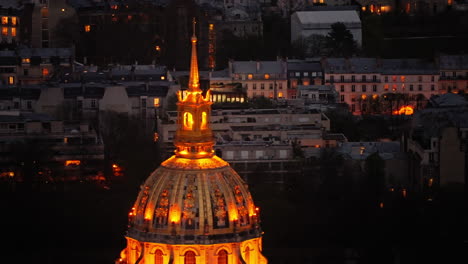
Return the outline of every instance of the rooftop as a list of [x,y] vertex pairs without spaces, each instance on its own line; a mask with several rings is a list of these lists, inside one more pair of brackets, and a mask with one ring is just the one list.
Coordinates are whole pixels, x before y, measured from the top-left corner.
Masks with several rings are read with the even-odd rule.
[[356,10],[328,10],[326,11],[298,11],[292,14],[298,17],[299,21],[303,24],[332,24],[337,22],[348,23],[362,23]]

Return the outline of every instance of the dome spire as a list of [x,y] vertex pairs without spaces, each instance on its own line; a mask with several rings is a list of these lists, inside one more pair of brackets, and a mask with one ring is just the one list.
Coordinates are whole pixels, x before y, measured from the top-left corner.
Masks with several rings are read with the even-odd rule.
[[199,75],[198,68],[197,55],[196,42],[197,44],[196,29],[196,20],[194,16],[192,23],[193,25],[193,34],[191,40],[192,45],[191,58],[190,72],[189,79],[188,89],[192,91],[201,91],[199,87],[200,86],[199,81]]
[[198,159],[203,158],[211,158],[214,154],[213,148],[214,144],[214,139],[210,125],[211,107],[210,93],[209,89],[204,96],[200,88],[197,58],[196,47],[197,40],[195,32],[195,28],[196,22],[194,17],[193,22],[193,35],[191,39],[192,47],[192,52],[188,88],[184,97],[180,91],[178,93],[178,117],[177,121],[178,127],[175,135],[174,144],[176,148],[175,152],[177,157],[182,158]]

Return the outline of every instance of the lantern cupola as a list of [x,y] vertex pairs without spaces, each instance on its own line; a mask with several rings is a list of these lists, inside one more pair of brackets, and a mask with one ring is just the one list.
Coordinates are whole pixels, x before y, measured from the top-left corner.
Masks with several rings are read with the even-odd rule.
[[198,67],[197,56],[197,39],[195,33],[195,28],[196,22],[194,19],[193,24],[193,35],[191,39],[192,49],[190,71],[188,86],[185,97],[181,91],[178,92],[178,125],[175,137],[174,144],[176,148],[175,152],[177,157],[188,158],[192,159],[213,157],[213,149],[214,141],[212,131],[210,127],[211,105],[209,90],[204,94],[200,87]]

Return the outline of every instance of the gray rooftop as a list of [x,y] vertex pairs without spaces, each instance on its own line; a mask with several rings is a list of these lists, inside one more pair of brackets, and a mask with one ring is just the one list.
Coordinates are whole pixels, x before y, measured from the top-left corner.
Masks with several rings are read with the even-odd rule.
[[441,55],[439,58],[439,66],[441,70],[459,70],[464,69],[464,70],[468,69],[468,55],[466,54],[464,55]]
[[237,74],[243,74],[241,73],[250,74],[248,73],[255,74],[253,73],[264,74],[266,73],[271,74],[280,74],[285,72],[285,63],[281,61],[233,61],[232,64],[232,73]]
[[385,160],[388,159],[392,159],[398,157],[400,152],[400,143],[395,141],[391,142],[344,142],[338,150],[341,153],[347,158],[355,160],[364,160],[370,155],[374,153],[378,153],[381,158]]
[[322,66],[325,72],[330,73],[376,73],[380,72],[380,66],[378,60],[375,58],[328,58],[322,61]]
[[404,74],[406,75],[411,74],[430,74],[439,75],[439,70],[435,63],[426,60],[420,59],[382,59],[382,74]]
[[326,11],[297,11],[292,15],[297,17],[302,24],[310,24],[321,25],[328,24],[330,25],[337,22],[348,23],[358,23],[358,24],[362,23],[356,10],[328,10]]

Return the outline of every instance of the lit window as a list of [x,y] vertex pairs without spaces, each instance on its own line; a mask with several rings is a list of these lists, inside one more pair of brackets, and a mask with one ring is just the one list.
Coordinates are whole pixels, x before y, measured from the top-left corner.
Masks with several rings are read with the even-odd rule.
[[264,77],[265,79],[269,79],[270,78],[269,74],[265,74]]
[[61,12],[65,12],[65,8],[63,8],[62,7]]
[[162,251],[158,249],[158,250],[155,251],[155,259],[154,263],[157,264],[163,264],[163,253]]
[[283,98],[283,93],[282,92],[278,92],[278,98]]
[[187,112],[185,112],[183,116],[183,126],[185,130],[192,130],[193,126],[193,117],[191,113]]
[[159,107],[160,105],[160,98],[154,98],[153,103],[154,101],[154,107]]
[[81,162],[79,161],[81,160],[66,160],[65,162],[65,166],[79,166]]
[[48,76],[49,72],[50,71],[46,68],[43,68],[42,71],[42,76],[44,77]]
[[214,24],[209,24],[209,30],[214,30]]
[[8,28],[6,27],[2,27],[2,36],[7,36],[8,34]]
[[8,17],[4,16],[2,18],[2,24],[4,25],[8,24]]
[[228,264],[228,260],[227,251],[225,250],[221,250],[218,254],[218,263],[216,264]]
[[161,76],[160,78],[161,80],[165,80],[165,76]]
[[159,45],[156,45],[155,48],[156,51],[160,51],[161,49]]
[[207,114],[206,112],[202,112],[201,124],[200,129],[207,129]]
[[405,76],[400,76],[400,80],[401,82],[405,82]]
[[16,17],[12,17],[10,18],[11,22],[11,25],[15,26],[17,23],[17,18]]
[[30,58],[22,58],[22,63],[30,63]]
[[84,28],[85,32],[90,32],[91,30],[91,26],[89,25],[85,25]]
[[187,251],[185,254],[184,260],[184,264],[196,264],[196,262],[195,253],[192,251]]
[[11,30],[11,36],[14,37],[17,35],[16,28],[12,27]]
[[9,85],[13,85],[15,81],[15,80],[14,76],[9,76],[8,79],[8,83]]
[[253,77],[253,75],[252,74],[248,74],[248,78],[250,81]]

